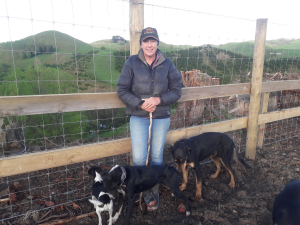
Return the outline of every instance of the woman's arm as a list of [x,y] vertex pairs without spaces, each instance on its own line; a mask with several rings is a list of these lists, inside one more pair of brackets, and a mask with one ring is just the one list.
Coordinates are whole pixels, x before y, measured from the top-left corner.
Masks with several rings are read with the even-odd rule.
[[117,83],[117,94],[121,101],[127,106],[128,106],[133,109],[139,109],[143,103],[143,101],[131,93],[132,81],[134,74],[133,75],[133,70],[131,64],[131,58],[129,58],[126,62],[123,68],[120,76]]
[[173,63],[170,59],[171,63],[169,70],[168,78],[169,86],[169,90],[168,92],[161,95],[160,98],[160,105],[161,105],[165,106],[170,105],[176,102],[180,99],[182,92],[182,86],[181,76]]

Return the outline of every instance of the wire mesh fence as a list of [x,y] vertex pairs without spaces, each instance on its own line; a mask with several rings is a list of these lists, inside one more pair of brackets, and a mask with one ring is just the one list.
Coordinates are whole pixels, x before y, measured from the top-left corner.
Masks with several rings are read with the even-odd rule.
[[[65,2],[53,0],[45,1],[4,1],[0,2],[0,25],[6,42],[0,43],[0,96],[115,92],[117,81],[126,59],[130,56],[128,11],[130,1],[71,1]],[[182,77],[185,87],[192,87],[244,83],[251,83],[254,42],[255,30],[255,20],[246,19],[169,7],[165,7],[144,3],[145,26],[157,27],[160,39],[159,49],[172,60]],[[41,222],[50,209],[52,214],[66,212],[70,215],[87,212],[92,209],[87,207],[86,199],[90,196],[91,179],[87,176],[87,168],[91,165],[103,165],[108,166],[129,164],[131,155],[125,154],[106,158],[8,177],[0,178],[0,218],[3,224],[20,224],[25,220]],[[6,117],[0,120],[1,144],[0,158],[12,156],[46,151],[130,137],[129,117],[123,108],[12,117]],[[176,103],[171,106],[171,130],[199,125],[214,123],[249,116],[250,95],[238,95]],[[263,82],[286,80],[299,80],[300,71],[298,42],[296,29],[287,25],[269,23],[267,30],[277,35],[268,38],[265,55]],[[296,117],[266,124],[263,137],[263,146],[299,136],[299,118]],[[270,92],[267,112],[277,111],[299,107],[299,90]],[[228,132],[233,139],[239,152],[245,150],[247,131],[242,129]],[[271,31],[281,29],[288,39],[279,39],[281,34]],[[21,12],[15,10],[15,4],[20,4]]]

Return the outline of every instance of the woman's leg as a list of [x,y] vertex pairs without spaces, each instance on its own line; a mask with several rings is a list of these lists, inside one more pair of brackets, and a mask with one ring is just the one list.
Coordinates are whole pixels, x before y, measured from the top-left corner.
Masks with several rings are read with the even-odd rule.
[[169,128],[170,122],[170,118],[165,118],[167,119],[153,119],[151,134],[151,154],[150,152],[151,158],[151,165],[162,165],[163,163],[163,150],[165,142],[167,132]]
[[[152,134],[151,143],[151,154],[150,152],[151,158],[151,165],[162,165],[163,163],[163,150],[165,142],[167,132],[169,128],[170,122],[170,118],[165,118],[167,119],[153,119],[151,134]],[[153,194],[155,198],[155,203],[152,207],[148,207],[148,211],[153,211],[157,209],[159,205],[159,184],[157,184],[151,189]]]
[[[150,119],[149,118],[145,118],[133,116],[131,116],[130,121],[130,125],[132,144],[132,146],[133,166],[145,166],[147,154],[147,147],[149,132]],[[151,189],[150,189],[143,192],[143,196],[144,200],[148,207],[151,206],[155,205],[156,201],[155,197],[153,194]]]
[[130,121],[130,128],[132,143],[133,166],[145,166],[147,154],[147,146],[149,130],[150,121],[149,118],[145,118],[133,116],[131,116]]

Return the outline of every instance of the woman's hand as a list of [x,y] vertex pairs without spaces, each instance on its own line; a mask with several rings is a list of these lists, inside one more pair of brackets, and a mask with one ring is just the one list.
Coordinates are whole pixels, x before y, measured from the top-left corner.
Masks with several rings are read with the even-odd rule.
[[150,113],[150,112],[154,112],[156,110],[156,106],[149,107],[145,108],[145,102],[144,102],[141,107],[141,109],[142,109]]
[[146,99],[144,103],[143,104],[145,109],[152,108],[154,105],[155,107],[160,104],[160,98],[158,97],[151,97],[147,99]]

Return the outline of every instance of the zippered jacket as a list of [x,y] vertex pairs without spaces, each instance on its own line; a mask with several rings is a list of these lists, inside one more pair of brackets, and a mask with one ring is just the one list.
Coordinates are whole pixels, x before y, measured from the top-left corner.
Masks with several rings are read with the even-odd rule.
[[175,67],[172,61],[159,50],[157,50],[157,61],[154,65],[152,71],[150,72],[144,56],[143,50],[141,48],[138,54],[129,57],[124,66],[117,83],[117,93],[119,98],[126,106],[126,114],[142,117],[149,117],[149,112],[146,111],[140,108],[143,103],[143,99],[151,97],[160,97],[161,103],[157,106],[155,111],[152,113],[153,117],[161,117],[170,116],[170,105],[176,102],[181,97],[182,91],[182,87],[181,76]]

